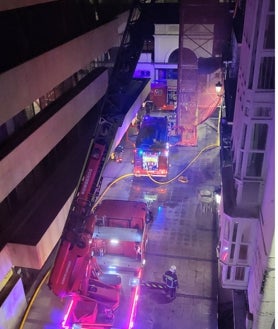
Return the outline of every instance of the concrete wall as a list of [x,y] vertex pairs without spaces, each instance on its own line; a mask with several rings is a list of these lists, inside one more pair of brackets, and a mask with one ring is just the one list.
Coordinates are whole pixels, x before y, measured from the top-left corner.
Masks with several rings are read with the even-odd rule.
[[136,100],[128,112],[125,117],[125,119],[121,127],[119,128],[118,129],[112,146],[111,149],[112,150],[119,144],[130,125],[130,124],[134,118],[135,118],[137,113],[141,107],[143,102],[145,101],[150,92],[151,88],[151,83],[149,82],[144,89],[137,98]]
[[154,45],[155,46],[154,53],[154,62],[157,63],[168,63],[168,60],[171,53],[179,47],[179,25],[175,24],[170,25],[164,24],[156,24],[155,26]]
[[24,291],[23,286],[21,279],[20,278],[14,286],[13,286],[12,290],[8,296],[0,307],[0,328],[7,329],[14,329],[18,328],[18,320],[23,313],[27,305],[27,304]]
[[52,223],[45,232],[41,238],[37,245],[32,246],[12,243],[7,244],[4,249],[9,258],[9,262],[14,266],[21,267],[37,269],[41,269],[47,259],[60,239],[63,230],[68,214],[70,207],[75,192],[74,190],[72,194],[55,218]]

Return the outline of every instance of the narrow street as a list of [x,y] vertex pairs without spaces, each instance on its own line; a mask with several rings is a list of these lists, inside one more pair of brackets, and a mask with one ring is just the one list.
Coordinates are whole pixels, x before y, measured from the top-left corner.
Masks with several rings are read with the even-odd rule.
[[[214,147],[198,156],[204,147],[214,144],[217,138],[216,120],[204,125],[199,126],[199,146],[193,147],[173,146],[170,150],[170,171],[168,178],[171,182],[164,184],[168,179],[157,178],[157,183],[148,177],[135,177],[129,176],[120,180],[107,191],[104,198],[116,198],[143,201],[147,202],[155,218],[150,229],[146,256],[147,260],[143,276],[143,282],[153,282],[162,283],[162,275],[172,264],[176,265],[179,282],[176,299],[170,302],[162,289],[149,288],[142,286],[134,329],[167,329],[171,328],[194,329],[217,329],[218,295],[218,268],[216,255],[217,235],[217,214],[213,191],[220,185],[219,166],[219,147]],[[122,163],[112,162],[108,164],[104,174],[102,190],[116,178],[132,172],[132,147],[130,143],[136,136],[129,136],[128,143],[124,139],[125,146]],[[188,167],[181,175],[183,179],[172,179]]]
[[[106,199],[117,199],[145,201],[154,215],[150,228],[147,247],[146,262],[142,280],[141,293],[139,297],[137,313],[134,325],[134,329],[218,329],[218,276],[216,252],[218,226],[216,206],[213,192],[220,186],[219,165],[219,148],[214,145],[217,138],[216,120],[209,124],[203,123],[199,128],[199,145],[195,147],[172,146],[170,150],[170,171],[167,178],[150,179],[149,177],[136,177],[132,176],[133,142],[137,136],[131,131],[122,141],[124,149],[122,162],[109,161],[105,168],[100,192],[100,196]],[[66,305],[50,292],[45,281],[35,299],[33,305],[22,329],[54,328],[61,327]],[[167,297],[164,290],[146,287],[144,283],[151,282],[162,283],[162,275],[172,265],[176,265],[179,282],[176,299],[171,301]],[[209,145],[213,146],[207,150],[201,151]]]

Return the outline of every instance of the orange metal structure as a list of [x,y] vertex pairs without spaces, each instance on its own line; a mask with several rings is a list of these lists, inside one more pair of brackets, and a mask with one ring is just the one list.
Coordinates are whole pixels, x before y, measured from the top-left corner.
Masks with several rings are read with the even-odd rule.
[[[221,70],[208,74],[201,73],[198,66],[198,61],[199,57],[216,58],[220,55],[214,51],[215,45],[215,31],[217,23],[217,15],[214,17],[210,14],[214,12],[214,8],[209,7],[205,8],[210,4],[203,5],[203,4],[182,0],[180,4],[179,41],[179,61],[178,65],[177,100],[177,124],[178,134],[181,136],[179,144],[185,146],[196,146],[198,141],[197,131],[198,125],[206,120],[216,109],[220,103],[221,97],[216,93],[215,86],[216,82],[221,80]],[[203,23],[203,17],[206,13],[206,24]]]

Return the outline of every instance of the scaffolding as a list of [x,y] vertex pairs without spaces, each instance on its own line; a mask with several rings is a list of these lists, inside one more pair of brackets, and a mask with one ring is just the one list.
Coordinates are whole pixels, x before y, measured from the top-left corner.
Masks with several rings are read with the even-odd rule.
[[[224,8],[209,4],[188,3],[188,1],[180,0],[179,43],[179,60],[178,64],[177,101],[177,133],[181,136],[179,144],[185,146],[197,146],[198,140],[197,127],[202,123],[217,109],[221,102],[221,95],[216,92],[215,87],[216,83],[223,80],[221,65],[221,49],[216,45],[220,43],[218,34],[221,24],[218,13]],[[206,71],[200,69],[200,59],[206,64]]]

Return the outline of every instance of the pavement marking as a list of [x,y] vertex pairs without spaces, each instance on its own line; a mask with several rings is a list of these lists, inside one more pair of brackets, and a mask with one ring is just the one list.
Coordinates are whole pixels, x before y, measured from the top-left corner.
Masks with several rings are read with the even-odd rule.
[[177,259],[192,260],[196,261],[205,262],[218,263],[218,259],[217,258],[213,259],[209,259],[193,257],[183,256],[170,255],[160,254],[156,253],[146,252],[146,255],[156,256],[159,257],[172,258]]

